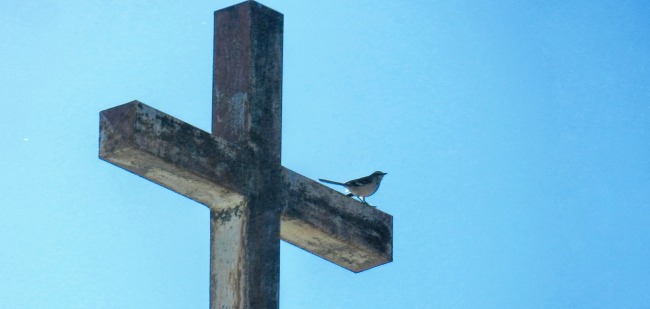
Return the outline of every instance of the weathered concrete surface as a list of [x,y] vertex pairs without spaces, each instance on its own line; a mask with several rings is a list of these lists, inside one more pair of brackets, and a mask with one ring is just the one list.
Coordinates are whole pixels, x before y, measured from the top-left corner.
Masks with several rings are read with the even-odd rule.
[[392,261],[392,217],[372,207],[345,196],[281,166],[282,41],[283,15],[252,1],[249,1],[215,12],[215,27],[212,135],[136,101],[100,112],[100,158],[173,190],[209,207],[211,227],[210,286],[210,308],[279,308],[279,244],[280,238],[354,272],[362,271]]
[[[212,246],[211,281],[215,287],[210,293],[210,308],[279,308],[280,225],[281,203],[280,161],[283,15],[253,1],[247,1],[215,12],[213,92],[213,113],[212,134],[237,145],[242,150],[238,155],[241,162],[238,172],[243,181],[240,192],[244,195],[245,206],[234,215],[211,211],[211,242]],[[230,244],[231,256],[225,256],[219,252],[224,244]],[[229,261],[235,254],[237,267],[233,268]],[[231,242],[238,232],[239,241]],[[238,229],[236,234],[228,231]]]
[[228,209],[210,210],[210,222],[211,226],[210,241],[211,246],[210,257],[210,308],[248,308],[245,305],[249,290],[245,285],[248,274],[246,270],[247,265],[246,260],[241,258],[245,253],[245,248],[243,233],[247,230],[248,218],[245,214],[247,205],[243,204]]
[[282,239],[303,249],[354,272],[360,272],[392,261],[392,216],[373,207],[346,196],[288,169],[283,168],[283,175],[286,207],[282,216],[281,235]]
[[[208,133],[137,101],[100,112],[100,157],[105,160],[184,195],[216,211],[239,213],[231,210],[242,206],[244,199],[242,180],[237,180],[235,169],[243,169],[242,163],[238,161],[240,148]],[[372,207],[359,202],[290,170],[282,166],[281,179],[282,200],[281,235],[282,239],[349,270],[357,272],[390,262],[392,258],[392,216]]]
[[257,156],[278,165],[280,164],[281,142],[283,24],[283,15],[269,8],[252,1],[226,8],[215,12],[214,50],[212,133],[239,145],[250,144]]
[[[250,150],[239,147],[137,101],[135,101],[100,112],[100,158],[173,190],[209,207],[211,211],[211,308],[274,308],[278,304],[280,220],[281,194],[279,168],[251,159]],[[266,181],[272,178],[279,180],[272,182]]]
[[229,208],[240,204],[244,197],[236,191],[243,181],[237,178],[237,171],[242,164],[237,157],[240,151],[237,147],[219,138],[137,101],[128,103],[100,112],[100,158],[181,194],[211,208]]

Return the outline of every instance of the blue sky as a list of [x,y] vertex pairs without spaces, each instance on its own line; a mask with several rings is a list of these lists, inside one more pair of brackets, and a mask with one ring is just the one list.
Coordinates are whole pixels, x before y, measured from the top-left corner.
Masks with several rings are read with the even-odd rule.
[[[318,1],[290,3],[270,0],[260,2],[285,14],[283,126],[283,165],[309,177],[348,180],[380,170],[388,173],[378,193],[367,200],[394,216],[394,262],[356,275],[283,242],[281,257],[281,308],[650,308],[650,91],[650,6],[644,1],[453,1]],[[136,99],[205,130],[210,130],[213,12],[239,1],[9,1],[0,2],[0,96],[5,117],[0,126],[2,172],[0,231],[0,308],[206,308],[208,303],[209,209],[98,159],[98,111]]]

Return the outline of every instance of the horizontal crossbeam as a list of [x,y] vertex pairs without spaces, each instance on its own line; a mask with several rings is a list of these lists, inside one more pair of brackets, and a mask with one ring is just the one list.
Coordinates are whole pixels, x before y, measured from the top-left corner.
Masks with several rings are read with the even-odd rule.
[[[226,209],[240,205],[244,197],[238,190],[246,180],[237,178],[235,170],[243,168],[239,158],[241,150],[237,146],[137,101],[135,101],[100,112],[100,158],[181,194],[212,209]],[[288,169],[282,168],[281,179],[284,198],[283,212],[281,218],[281,238],[286,241],[349,270],[359,272],[392,261],[392,216],[377,209],[354,200]]]
[[392,216],[366,204],[360,202],[288,169],[283,167],[287,203],[281,218],[281,239],[338,265],[354,272],[360,272],[392,261]]
[[137,101],[128,103],[100,112],[100,158],[174,191],[211,208],[229,208],[240,204],[243,197],[234,189],[241,187],[241,180],[237,179],[235,169],[240,165],[237,157],[238,151],[237,147],[219,138]]

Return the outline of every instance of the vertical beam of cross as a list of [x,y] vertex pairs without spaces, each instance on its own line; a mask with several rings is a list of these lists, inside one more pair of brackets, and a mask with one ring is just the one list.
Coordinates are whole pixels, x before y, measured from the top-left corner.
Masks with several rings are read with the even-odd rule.
[[[243,151],[241,162],[258,168],[241,168],[238,177],[243,180],[244,203],[233,209],[211,210],[211,284],[215,285],[210,294],[211,308],[240,307],[239,302],[248,301],[245,308],[277,308],[279,303],[280,210],[282,203],[280,183],[281,115],[283,16],[279,13],[251,1],[215,12],[213,91],[213,113],[212,134],[241,147]],[[232,304],[224,305],[231,300]]]

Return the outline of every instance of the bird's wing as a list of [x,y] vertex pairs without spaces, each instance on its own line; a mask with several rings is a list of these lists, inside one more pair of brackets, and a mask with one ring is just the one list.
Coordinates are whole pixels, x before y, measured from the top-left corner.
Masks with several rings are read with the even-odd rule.
[[369,184],[373,181],[373,178],[371,176],[368,176],[349,181],[343,185],[347,186],[356,187],[357,187]]

